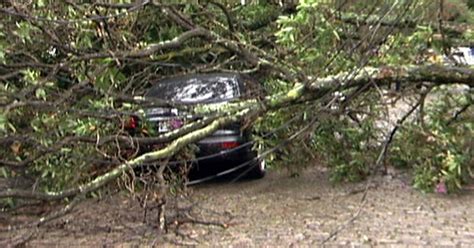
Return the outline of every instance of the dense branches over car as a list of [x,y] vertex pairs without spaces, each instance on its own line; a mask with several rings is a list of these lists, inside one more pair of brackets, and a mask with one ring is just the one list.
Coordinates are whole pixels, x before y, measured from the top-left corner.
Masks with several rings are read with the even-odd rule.
[[[472,24],[467,17],[471,10],[455,15],[465,19],[445,20],[442,14],[436,19],[426,11],[434,8],[431,1],[407,1],[366,5],[344,1],[329,2],[310,0],[284,4],[257,4],[253,5],[197,3],[189,4],[165,4],[149,1],[119,4],[42,1],[24,2],[7,1],[0,4],[0,141],[4,149],[0,150],[0,175],[10,179],[31,177],[32,184],[0,190],[1,206],[14,205],[17,198],[52,200],[79,197],[97,191],[114,180],[125,181],[121,185],[133,185],[139,181],[130,172],[145,163],[158,167],[156,176],[162,190],[187,181],[180,175],[168,176],[167,165],[171,158],[176,161],[192,161],[197,159],[193,144],[207,139],[220,130],[231,131],[235,134],[253,129],[253,137],[243,140],[228,140],[227,147],[249,142],[264,153],[245,156],[247,160],[266,155],[269,162],[278,165],[278,159],[288,166],[309,165],[308,158],[327,158],[335,172],[350,178],[354,174],[362,177],[368,174],[366,164],[375,164],[375,139],[385,135],[374,123],[388,105],[387,98],[395,102],[402,97],[416,98],[420,124],[428,141],[440,138],[427,131],[426,106],[423,102],[433,90],[461,84],[473,89],[473,68],[459,63],[447,64],[426,54],[433,49],[442,58],[451,39],[470,41]],[[434,172],[424,173],[436,182],[460,177],[454,170],[446,172],[447,162],[467,160],[456,146],[441,146],[443,158]],[[466,90],[453,106],[457,123],[462,123],[472,104],[472,91]],[[162,118],[181,114],[192,116],[185,122],[174,117],[172,125]],[[245,85],[236,85],[231,78],[241,78]],[[221,78],[208,85],[209,75]],[[393,91],[390,85],[399,83],[398,91]],[[165,124],[153,124],[152,117]],[[225,128],[238,122],[239,128]],[[450,131],[435,125],[439,132]],[[456,137],[461,131],[448,133]],[[458,29],[466,32],[444,32]],[[405,154],[406,159],[417,157]],[[448,59],[454,55],[444,54]]]

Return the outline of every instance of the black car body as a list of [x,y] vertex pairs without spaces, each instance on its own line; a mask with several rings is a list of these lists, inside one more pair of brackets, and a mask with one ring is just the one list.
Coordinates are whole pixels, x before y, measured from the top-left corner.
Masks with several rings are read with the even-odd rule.
[[[257,152],[252,150],[252,144],[250,136],[250,130],[244,129],[241,122],[237,122],[224,127],[218,130],[211,135],[197,142],[199,150],[196,155],[197,159],[193,167],[217,172],[227,170],[230,168],[239,166],[243,168],[247,177],[260,178],[265,175],[265,163],[263,159],[257,159]],[[195,74],[171,78],[157,82],[145,95],[146,98],[155,98],[178,103],[190,105],[206,103],[223,103],[237,99],[242,98],[248,90],[246,83],[241,75],[232,73],[214,73],[212,74]],[[167,108],[160,107],[145,109],[145,117],[147,122],[159,135],[170,131],[179,128],[189,121],[195,120],[199,117],[189,115],[174,108]]]

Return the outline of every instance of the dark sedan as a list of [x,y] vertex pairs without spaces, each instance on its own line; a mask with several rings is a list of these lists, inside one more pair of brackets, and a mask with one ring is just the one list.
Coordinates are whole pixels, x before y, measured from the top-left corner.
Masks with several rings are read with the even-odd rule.
[[[194,164],[195,169],[208,170],[219,172],[237,167],[238,166],[242,167],[241,171],[245,171],[247,177],[254,178],[262,178],[265,174],[266,167],[264,159],[257,159],[257,152],[252,150],[252,144],[250,134],[250,130],[244,129],[241,122],[237,122],[224,127],[211,135],[197,142],[199,150],[196,155],[197,159]],[[248,91],[246,82],[240,74],[228,73],[216,73],[212,74],[196,74],[176,77],[160,81],[150,88],[145,95],[146,98],[155,98],[188,105],[204,103],[222,103],[241,98]],[[162,134],[181,127],[188,121],[195,118],[175,108],[169,108],[157,107],[145,109],[145,118],[149,125],[154,128],[156,133]]]

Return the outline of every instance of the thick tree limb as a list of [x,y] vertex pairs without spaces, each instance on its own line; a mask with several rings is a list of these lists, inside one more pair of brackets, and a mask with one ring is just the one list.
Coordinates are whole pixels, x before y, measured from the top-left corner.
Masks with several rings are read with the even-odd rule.
[[58,200],[76,195],[80,193],[85,194],[97,190],[106,184],[122,175],[125,172],[139,166],[144,163],[162,159],[173,155],[186,145],[197,141],[209,135],[214,132],[220,127],[237,120],[249,111],[242,111],[234,115],[217,119],[207,126],[199,130],[187,134],[173,141],[171,144],[164,148],[159,150],[144,154],[138,157],[120,165],[104,175],[98,177],[91,181],[80,186],[58,192],[39,192],[20,190],[10,189],[0,192],[0,198],[14,197],[21,198],[44,200],[50,201],[54,200]]
[[[370,84],[374,84],[379,86],[388,85],[395,83],[399,83],[403,85],[424,82],[431,83],[435,85],[464,84],[474,88],[474,68],[436,65],[423,65],[421,66],[412,66],[392,67],[388,66],[376,68],[374,67],[364,67],[356,72],[352,71],[344,72],[335,75],[318,78],[307,84],[297,83],[289,91],[279,94],[268,96],[262,101],[248,100],[235,103],[229,103],[221,105],[212,105],[209,107],[204,106],[200,109],[194,110],[200,113],[225,113],[237,108],[245,108],[254,109],[262,107],[267,110],[285,107],[289,104],[304,100],[308,97],[314,100],[329,92],[342,91]],[[372,87],[366,87],[366,91]]]
[[[0,160],[0,166],[6,166],[14,168],[17,168],[25,166],[44,156],[58,151],[62,148],[78,142],[91,143],[97,144],[98,146],[102,146],[111,142],[118,142],[121,144],[132,144],[128,146],[139,145],[150,145],[167,143],[188,133],[202,128],[211,123],[211,122],[217,118],[208,118],[188,124],[179,129],[154,137],[134,137],[123,135],[111,135],[103,137],[71,136],[65,138],[51,146],[43,150],[36,155],[21,161],[14,161]],[[31,139],[25,141],[33,144],[40,145],[36,140],[29,138]],[[5,137],[5,145],[9,145],[7,140]],[[12,138],[9,143],[16,139]]]
[[436,85],[451,84],[464,84],[474,88],[474,68],[436,65],[426,65],[424,66],[381,67],[377,68],[371,67],[367,67],[360,69],[357,73],[351,72],[343,72],[336,75],[317,79],[307,86],[312,91],[327,91],[334,88],[336,86],[345,89],[356,87],[371,82],[377,83],[379,85],[386,85],[398,82],[404,84],[409,84],[419,82],[430,82]]

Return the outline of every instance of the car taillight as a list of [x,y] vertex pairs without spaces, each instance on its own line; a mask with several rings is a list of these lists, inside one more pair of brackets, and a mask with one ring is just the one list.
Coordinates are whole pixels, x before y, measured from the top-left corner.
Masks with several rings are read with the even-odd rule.
[[139,122],[138,117],[134,116],[130,116],[128,120],[126,120],[124,127],[127,129],[134,129],[138,128],[139,123],[137,122]]
[[239,146],[239,143],[235,141],[231,141],[229,142],[225,142],[221,143],[221,148],[226,149],[231,149],[236,147]]

